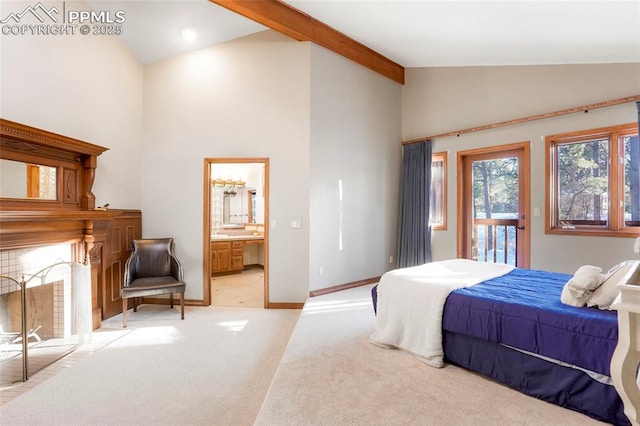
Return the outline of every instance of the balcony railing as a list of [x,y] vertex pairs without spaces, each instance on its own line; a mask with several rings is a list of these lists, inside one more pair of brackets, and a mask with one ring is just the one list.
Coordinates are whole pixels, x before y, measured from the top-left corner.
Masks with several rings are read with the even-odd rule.
[[518,219],[486,219],[476,218],[474,220],[472,240],[472,259],[478,261],[516,265],[518,245],[517,231]]

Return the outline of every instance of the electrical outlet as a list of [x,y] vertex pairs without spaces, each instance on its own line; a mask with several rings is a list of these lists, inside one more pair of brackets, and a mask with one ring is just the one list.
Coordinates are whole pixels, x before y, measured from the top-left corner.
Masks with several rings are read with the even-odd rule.
[[324,273],[324,269],[323,266],[320,266],[319,269],[319,274],[321,277]]
[[394,259],[393,256],[389,256],[389,264],[393,264]]

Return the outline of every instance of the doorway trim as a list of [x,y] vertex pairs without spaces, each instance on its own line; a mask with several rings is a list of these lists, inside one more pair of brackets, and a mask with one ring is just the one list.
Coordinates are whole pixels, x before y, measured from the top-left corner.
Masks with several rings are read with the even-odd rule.
[[519,173],[522,184],[522,211],[519,218],[519,222],[525,227],[523,234],[522,241],[517,242],[525,248],[524,264],[518,266],[524,268],[529,268],[530,262],[530,223],[530,141],[521,142],[487,147],[457,152],[457,204],[458,208],[457,221],[457,258],[465,258],[466,250],[468,225],[470,220],[468,207],[469,199],[465,196],[469,191],[466,184],[465,165],[465,161],[468,157],[489,154],[498,154],[506,151],[521,150],[523,158],[523,164],[520,165]]
[[264,240],[263,244],[264,274],[264,295],[263,308],[269,308],[269,288],[268,281],[269,259],[268,255],[269,229],[267,225],[269,222],[269,158],[257,158],[250,157],[246,158],[204,158],[203,205],[203,294],[204,304],[208,306],[211,305],[211,267],[210,263],[211,247],[211,210],[211,202],[210,198],[211,184],[211,165],[216,163],[223,164],[235,163],[239,164],[250,163],[262,163],[264,166],[264,179],[263,183],[264,187],[263,191],[264,197]]

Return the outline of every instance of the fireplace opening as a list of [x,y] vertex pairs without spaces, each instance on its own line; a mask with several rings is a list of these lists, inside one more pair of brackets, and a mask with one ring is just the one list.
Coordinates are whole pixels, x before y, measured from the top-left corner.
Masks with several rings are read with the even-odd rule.
[[[82,343],[86,343],[85,332],[86,327],[80,325],[81,321],[88,321],[83,316],[78,303],[82,295],[82,286],[87,286],[90,295],[90,279],[82,281],[74,269],[76,264],[71,263],[72,245],[58,245],[16,250],[0,251],[0,266],[2,278],[0,282],[0,367],[0,386],[6,386],[24,380],[23,344],[22,331],[23,325],[22,286],[26,287],[24,310],[27,335],[27,372],[31,375],[70,353]],[[91,304],[89,295],[88,308],[89,324]]]

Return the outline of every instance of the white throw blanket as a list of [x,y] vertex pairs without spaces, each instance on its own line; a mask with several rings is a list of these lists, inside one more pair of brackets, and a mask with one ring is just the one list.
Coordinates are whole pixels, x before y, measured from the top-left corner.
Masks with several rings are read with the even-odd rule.
[[501,276],[512,271],[514,267],[510,265],[478,262],[464,259],[451,259],[387,272],[381,277],[377,290],[378,297],[377,304],[376,330],[370,337],[371,342],[382,347],[403,349],[416,355],[431,366],[441,368],[444,364],[443,360],[444,352],[442,346],[442,319],[445,301],[451,291],[477,284],[483,281]]

